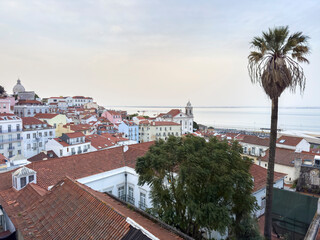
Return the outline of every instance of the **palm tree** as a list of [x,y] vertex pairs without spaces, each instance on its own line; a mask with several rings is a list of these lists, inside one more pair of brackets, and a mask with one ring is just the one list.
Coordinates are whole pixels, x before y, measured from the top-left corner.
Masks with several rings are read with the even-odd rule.
[[270,98],[272,102],[271,125],[269,152],[269,160],[267,178],[266,205],[265,214],[265,222],[264,235],[267,239],[271,239],[271,219],[274,172],[274,166],[277,132],[278,110],[278,100],[284,90],[288,88],[294,93],[297,87],[303,92],[305,87],[305,76],[302,68],[298,63],[309,63],[308,59],[304,57],[310,52],[307,42],[309,37],[302,34],[302,32],[297,32],[289,35],[289,31],[288,26],[284,27],[277,27],[273,29],[269,29],[267,32],[263,32],[261,37],[254,37],[251,46],[255,51],[250,51],[248,69],[252,83],[259,83],[263,88],[265,92]]

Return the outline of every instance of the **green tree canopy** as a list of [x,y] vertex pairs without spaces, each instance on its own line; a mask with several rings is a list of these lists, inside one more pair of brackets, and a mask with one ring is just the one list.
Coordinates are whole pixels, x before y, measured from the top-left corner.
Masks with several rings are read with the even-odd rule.
[[240,154],[242,150],[241,146],[235,142],[230,145],[226,142],[222,142],[213,137],[208,143],[202,138],[189,135],[183,138],[171,136],[166,142],[161,140],[157,141],[144,156],[139,158],[136,165],[136,171],[139,175],[139,184],[149,184],[151,188],[151,197],[153,204],[152,213],[165,222],[179,229],[189,235],[200,240],[201,236],[200,231],[204,229],[212,229],[224,232],[226,228],[233,229],[234,234],[237,235],[237,230],[236,225],[240,223],[243,216],[252,212],[255,207],[255,199],[251,194],[253,183],[249,170],[252,162],[247,158],[242,158]]
[[2,95],[6,93],[6,92],[3,86],[0,85],[0,95]]

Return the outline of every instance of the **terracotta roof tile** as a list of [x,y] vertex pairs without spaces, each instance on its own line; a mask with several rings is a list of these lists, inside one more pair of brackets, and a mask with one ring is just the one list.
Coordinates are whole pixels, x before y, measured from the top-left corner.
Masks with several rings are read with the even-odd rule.
[[[300,158],[304,161],[305,160],[313,160],[314,158],[314,154],[310,153],[297,153],[293,150],[281,148],[277,147],[276,150],[275,159],[275,163],[277,164],[289,166],[293,167],[294,165],[293,160],[294,162],[295,158]],[[263,161],[268,162],[269,158],[269,149],[268,149],[265,156],[260,159]]]
[[42,113],[39,113],[34,116],[35,118],[44,119],[51,119],[59,115],[59,114]]
[[[253,192],[255,192],[265,187],[266,186],[267,176],[267,169],[264,168],[255,164],[252,164],[250,168],[250,174],[253,176],[254,180],[254,187]],[[274,182],[275,182],[286,176],[286,174],[283,174],[278,172],[274,172]]]
[[269,145],[269,138],[262,138],[255,136],[249,135],[245,135],[241,141],[241,142],[251,144],[262,146],[264,146],[268,147]]
[[281,144],[291,146],[296,146],[304,139],[300,137],[286,136],[281,136],[281,137],[277,139],[277,144]]

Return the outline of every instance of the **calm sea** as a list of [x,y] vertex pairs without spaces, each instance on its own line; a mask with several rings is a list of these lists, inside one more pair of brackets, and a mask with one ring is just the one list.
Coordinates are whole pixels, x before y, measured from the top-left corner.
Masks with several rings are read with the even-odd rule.
[[[194,107],[194,120],[198,123],[219,128],[231,128],[253,130],[258,130],[261,128],[270,128],[270,121],[271,111],[269,107]],[[315,132],[320,132],[320,107],[313,108],[279,108],[278,128],[285,130],[295,130]],[[157,116],[160,113],[165,113],[174,108],[179,108],[184,110],[184,107],[166,107],[144,106],[106,106],[107,109],[124,110],[128,112],[129,114],[138,113],[142,115],[147,115],[151,117]]]

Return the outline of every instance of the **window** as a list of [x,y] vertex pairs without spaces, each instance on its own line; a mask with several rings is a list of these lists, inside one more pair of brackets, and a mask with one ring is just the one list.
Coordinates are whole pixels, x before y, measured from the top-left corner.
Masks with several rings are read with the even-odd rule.
[[247,147],[244,147],[243,150],[244,153],[247,153]]
[[252,154],[255,155],[255,147],[252,147]]
[[8,125],[8,132],[11,132],[11,125]]
[[33,133],[33,138],[36,138],[36,133]]
[[18,154],[20,155],[21,154],[21,150],[18,150]]
[[46,132],[44,132],[44,136],[47,137],[48,133]]
[[17,139],[19,140],[21,136],[20,134],[21,133],[17,134]]
[[266,199],[267,198],[263,197],[261,199],[261,209],[264,209],[266,205]]
[[52,136],[53,134],[52,130],[51,132],[50,130],[49,135]]
[[0,149],[3,149],[3,144],[0,144]]
[[21,177],[20,180],[20,184],[21,188],[22,188],[26,186],[26,177]]
[[29,183],[33,181],[34,181],[34,175],[30,175],[29,178]]
[[39,137],[42,137],[42,132],[39,132]]
[[128,193],[128,202],[129,202],[134,205],[134,201],[135,203],[134,198],[134,188],[131,186],[129,186]]
[[31,144],[27,144],[27,149],[31,149]]
[[144,210],[146,209],[146,194],[141,192],[140,193],[140,198],[139,207]]
[[124,186],[122,186],[118,188],[118,198],[122,198],[124,195]]
[[39,147],[42,147],[42,142],[39,142]]

